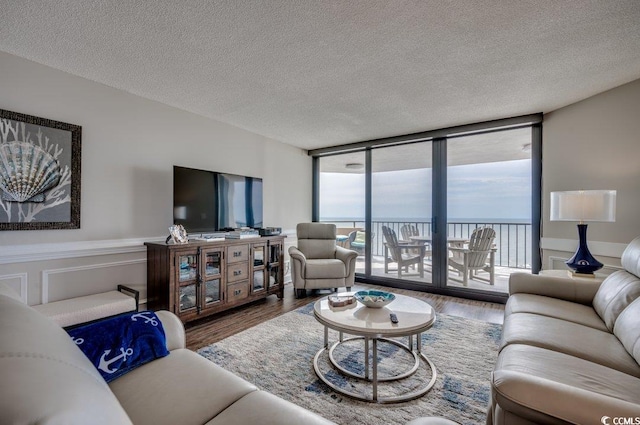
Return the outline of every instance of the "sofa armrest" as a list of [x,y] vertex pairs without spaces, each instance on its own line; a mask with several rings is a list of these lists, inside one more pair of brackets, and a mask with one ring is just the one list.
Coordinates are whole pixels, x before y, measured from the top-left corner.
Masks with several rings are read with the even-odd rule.
[[638,416],[638,404],[614,397],[520,372],[500,370],[492,373],[492,392],[493,402],[498,404],[504,410],[524,419],[529,423],[557,423],[558,418],[565,423],[579,424],[598,423],[604,415],[612,417],[630,417],[634,418]]
[[600,281],[589,282],[584,280],[578,281],[574,279],[524,273],[512,273],[509,279],[509,294],[524,293],[551,297],[587,305],[591,305],[594,297],[601,283]]
[[155,312],[162,323],[165,332],[167,349],[170,351],[177,349],[186,347],[186,338],[184,326],[179,318],[174,314],[165,310],[161,310]]

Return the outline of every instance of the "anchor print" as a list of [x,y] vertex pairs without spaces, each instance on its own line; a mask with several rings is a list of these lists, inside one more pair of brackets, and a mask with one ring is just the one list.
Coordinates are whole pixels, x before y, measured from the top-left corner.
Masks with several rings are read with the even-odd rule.
[[119,368],[109,369],[109,366],[113,363],[121,359],[124,360],[133,354],[133,349],[129,347],[126,351],[124,348],[120,348],[121,354],[110,359],[111,360],[106,360],[106,356],[112,351],[107,349],[100,358],[100,362],[98,368],[103,371],[110,374],[116,372]]
[[153,314],[150,312],[144,312],[136,314],[135,314],[131,316],[132,321],[137,321],[137,318],[141,318],[145,320],[145,324],[149,323],[154,326],[158,326],[158,321],[153,318],[154,317],[149,317],[145,315],[146,313]]

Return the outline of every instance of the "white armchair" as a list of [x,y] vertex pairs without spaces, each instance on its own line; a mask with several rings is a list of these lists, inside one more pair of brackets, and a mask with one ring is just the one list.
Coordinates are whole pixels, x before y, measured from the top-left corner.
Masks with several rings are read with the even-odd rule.
[[349,291],[354,284],[357,252],[336,245],[336,225],[324,223],[299,223],[296,228],[298,241],[296,246],[290,247],[288,251],[291,258],[292,279],[296,298],[303,297],[307,289],[317,289],[346,287]]

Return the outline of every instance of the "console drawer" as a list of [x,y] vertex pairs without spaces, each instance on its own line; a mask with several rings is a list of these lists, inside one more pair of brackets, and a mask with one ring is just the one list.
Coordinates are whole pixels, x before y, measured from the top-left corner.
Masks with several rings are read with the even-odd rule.
[[240,263],[227,265],[227,282],[231,283],[249,279],[248,270],[248,263],[246,262],[244,263]]
[[244,282],[239,282],[232,284],[227,284],[227,296],[228,302],[232,303],[237,300],[243,299],[248,297],[249,293],[249,281],[242,281]]
[[249,257],[249,244],[243,245],[234,245],[227,247],[227,264],[235,263],[240,262],[244,262],[248,261]]

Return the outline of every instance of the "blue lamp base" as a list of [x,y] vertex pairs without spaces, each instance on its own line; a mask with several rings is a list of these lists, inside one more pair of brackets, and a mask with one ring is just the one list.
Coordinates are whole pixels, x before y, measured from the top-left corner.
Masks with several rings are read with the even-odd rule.
[[564,263],[577,274],[582,274],[591,275],[596,271],[602,268],[604,265],[594,258],[587,247],[587,242],[586,238],[587,228],[587,224],[578,224],[579,244],[578,249],[572,257]]

